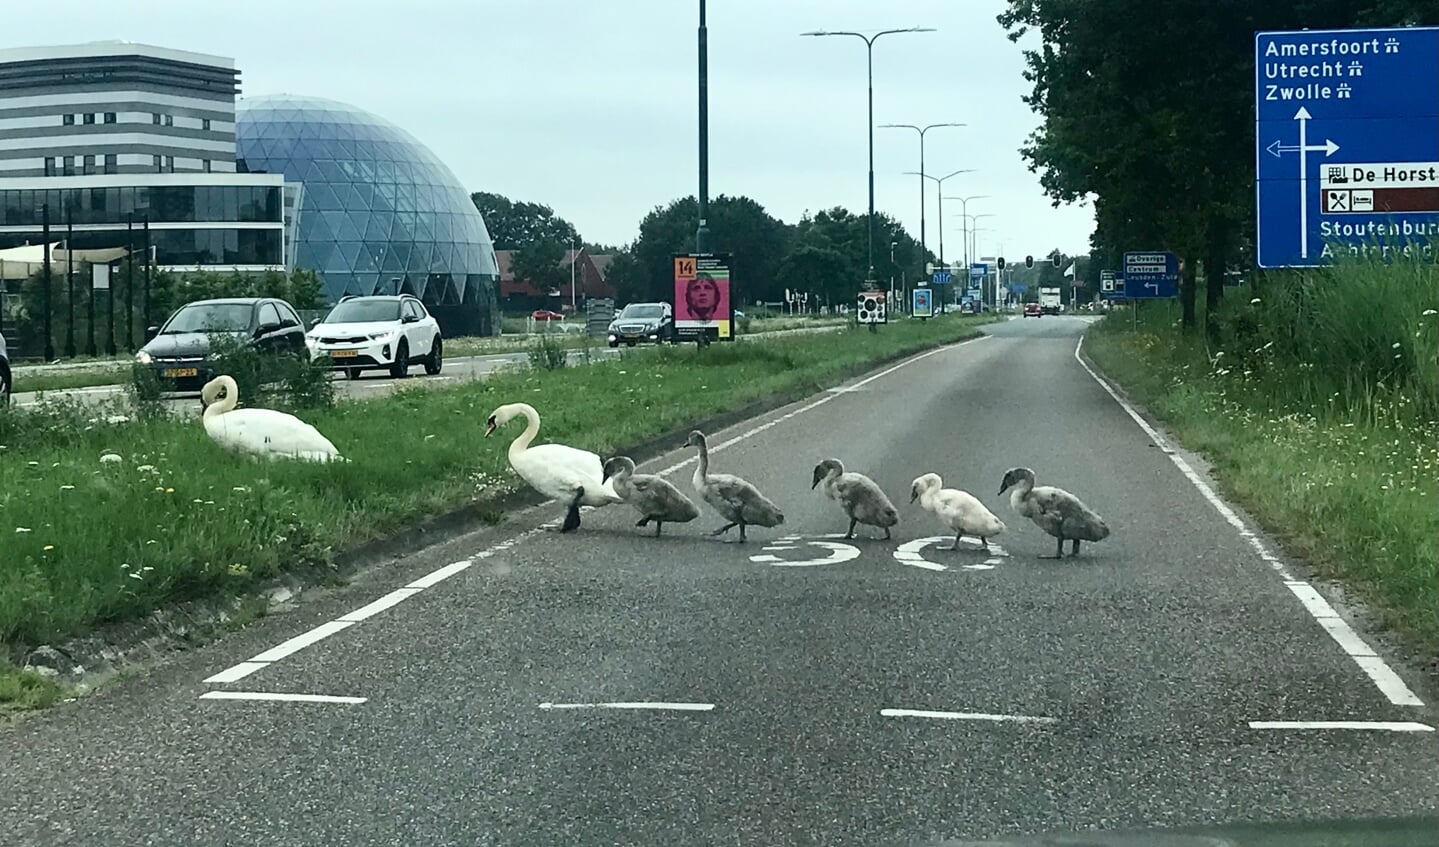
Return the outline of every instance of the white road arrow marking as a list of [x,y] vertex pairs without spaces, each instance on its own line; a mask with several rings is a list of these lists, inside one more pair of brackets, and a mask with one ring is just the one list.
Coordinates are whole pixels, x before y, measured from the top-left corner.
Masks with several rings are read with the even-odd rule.
[[[951,566],[930,561],[924,558],[921,552],[925,547],[954,541],[952,536],[935,536],[909,541],[899,546],[893,554],[894,558],[902,564],[933,571],[947,571]],[[981,563],[957,565],[960,570],[991,570],[1009,555],[1002,547],[990,542],[988,557]],[[975,552],[983,552],[979,545],[979,539],[966,536],[964,540],[975,544]]]
[[1307,143],[1307,122],[1313,118],[1306,108],[1301,105],[1293,119],[1298,122],[1298,131],[1299,143],[1295,145],[1286,145],[1276,140],[1266,150],[1277,158],[1286,152],[1295,152],[1299,153],[1300,223],[1300,234],[1301,258],[1309,258],[1308,237],[1307,174],[1307,152],[1324,152],[1327,159],[1341,148],[1331,139],[1326,139],[1323,145],[1311,145]]
[[[837,564],[858,558],[861,554],[860,549],[849,544],[820,540],[803,540],[792,537],[786,537],[780,540],[782,544],[762,548],[766,550],[788,550],[794,547],[782,545],[803,543],[831,551],[827,556],[803,560],[788,560],[766,553],[751,555],[748,559],[754,563],[771,565],[777,567],[807,567]],[[844,538],[843,534],[836,533],[823,536],[819,538]]]

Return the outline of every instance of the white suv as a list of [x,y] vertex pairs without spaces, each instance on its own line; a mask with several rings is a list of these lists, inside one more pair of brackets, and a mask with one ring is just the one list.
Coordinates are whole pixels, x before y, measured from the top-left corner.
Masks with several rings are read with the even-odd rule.
[[396,378],[406,376],[412,364],[423,363],[427,374],[436,375],[441,372],[443,362],[442,339],[437,322],[427,311],[419,299],[411,295],[385,296],[345,297],[305,335],[311,359],[328,355],[335,368],[344,370],[350,379],[357,379],[365,369],[386,369]]

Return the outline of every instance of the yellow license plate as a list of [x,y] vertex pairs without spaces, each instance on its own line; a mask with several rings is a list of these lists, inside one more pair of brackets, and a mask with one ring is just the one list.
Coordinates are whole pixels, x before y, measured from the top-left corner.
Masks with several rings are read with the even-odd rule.
[[198,372],[196,368],[173,368],[163,370],[161,375],[165,378],[185,378],[197,376]]
[[350,358],[358,356],[358,351],[352,350],[337,350],[329,352],[330,358]]

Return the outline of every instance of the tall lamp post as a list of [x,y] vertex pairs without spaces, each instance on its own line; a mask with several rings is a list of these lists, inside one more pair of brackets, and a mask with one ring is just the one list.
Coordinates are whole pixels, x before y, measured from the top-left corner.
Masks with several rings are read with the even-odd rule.
[[851,31],[815,31],[800,33],[807,37],[848,36],[859,38],[865,43],[867,52],[868,108],[867,121],[869,158],[868,179],[868,231],[867,246],[868,268],[866,282],[866,287],[871,290],[876,287],[874,260],[874,209],[873,100],[872,49],[874,42],[884,35],[907,33],[934,32],[934,28],[916,27],[884,30],[869,34]]
[[[938,212],[941,219],[938,256],[940,264],[944,263],[944,245],[943,237],[944,233],[943,218],[943,202],[945,198],[942,194],[943,183],[952,177],[967,173],[973,173],[976,169],[961,169],[952,172],[942,177],[935,177],[925,174],[919,174],[926,180],[933,180],[937,183]],[[916,172],[904,172],[908,175],[916,175]]]
[[[977,194],[963,197],[951,197],[947,199],[960,201],[961,205],[961,216],[968,219],[967,207],[967,203],[974,200],[979,199],[989,198],[991,195]],[[965,263],[967,267],[970,263],[970,241],[966,237],[965,244]]]
[[698,189],[697,202],[698,220],[695,240],[697,253],[706,253],[708,237],[707,217],[708,197],[708,140],[707,81],[707,32],[705,0],[699,0],[699,23],[697,35],[698,77]]
[[[920,235],[921,253],[927,250],[926,227],[926,219],[927,205],[926,201],[925,140],[926,133],[932,129],[944,127],[965,127],[965,123],[935,123],[923,127],[909,124],[883,124],[879,128],[905,128],[915,130],[919,137],[920,163],[918,174],[921,178],[920,187],[921,214],[920,219],[921,231]],[[941,216],[941,241],[943,230],[943,221]]]

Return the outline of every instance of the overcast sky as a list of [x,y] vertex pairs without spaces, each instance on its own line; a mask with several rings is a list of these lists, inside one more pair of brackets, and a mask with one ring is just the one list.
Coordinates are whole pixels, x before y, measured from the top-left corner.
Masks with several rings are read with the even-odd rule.
[[[593,242],[627,243],[650,208],[696,191],[696,0],[403,0],[240,0],[51,0],[25,25],[0,29],[0,47],[121,39],[235,57],[248,95],[288,92],[343,100],[404,126],[446,161],[466,187],[549,204]],[[1086,251],[1093,215],[1089,206],[1052,208],[1017,150],[1038,121],[1020,99],[1027,90],[1020,47],[1009,42],[995,18],[1004,0],[709,0],[711,194],[748,194],[787,222],[807,211],[842,205],[861,212],[866,208],[865,50],[858,38],[799,38],[813,29],[871,30],[912,26],[934,27],[938,32],[884,36],[874,46],[875,124],[963,122],[969,126],[928,132],[926,171],[938,177],[963,167],[976,169],[945,182],[946,196],[992,195],[968,204],[979,225],[979,250],[987,256],[1002,244],[1005,256]],[[903,172],[918,170],[918,140],[913,130],[875,129],[876,205],[919,233],[919,180]],[[952,261],[962,256],[960,203],[944,204],[945,253]],[[935,191],[929,182],[928,245],[938,252],[939,236]]]

